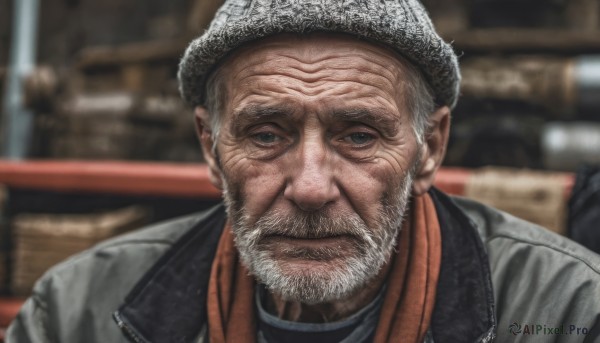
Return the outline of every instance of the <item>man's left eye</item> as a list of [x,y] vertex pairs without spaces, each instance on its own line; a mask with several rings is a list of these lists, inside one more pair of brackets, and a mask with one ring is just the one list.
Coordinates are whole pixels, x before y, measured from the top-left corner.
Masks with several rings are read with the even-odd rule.
[[273,143],[277,140],[277,136],[274,134],[269,132],[265,132],[263,133],[259,133],[254,135],[254,138],[259,142],[264,144],[268,144]]
[[370,142],[374,139],[374,136],[370,134],[363,132],[357,132],[349,135],[346,138],[347,142],[348,140],[353,144],[358,145],[362,145],[366,144]]

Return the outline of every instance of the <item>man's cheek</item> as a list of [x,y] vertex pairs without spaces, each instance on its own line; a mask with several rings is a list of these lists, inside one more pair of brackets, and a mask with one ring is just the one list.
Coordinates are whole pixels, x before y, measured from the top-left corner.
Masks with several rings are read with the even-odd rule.
[[283,181],[281,177],[271,173],[264,175],[260,173],[246,173],[237,175],[237,183],[239,190],[239,197],[242,199],[246,214],[255,220],[266,212],[272,207],[276,206],[277,199],[281,197],[282,187]]

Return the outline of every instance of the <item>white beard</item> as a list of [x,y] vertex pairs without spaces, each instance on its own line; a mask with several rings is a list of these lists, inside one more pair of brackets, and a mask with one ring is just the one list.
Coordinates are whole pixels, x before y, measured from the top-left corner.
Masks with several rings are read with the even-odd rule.
[[[298,301],[309,305],[334,301],[348,298],[361,289],[376,276],[384,265],[390,258],[396,244],[396,239],[403,223],[403,219],[410,198],[413,178],[411,170],[396,189],[382,199],[381,206],[375,227],[370,227],[355,213],[340,213],[334,218],[325,212],[309,213],[300,211],[290,215],[283,215],[274,211],[268,212],[252,224],[246,212],[239,190],[232,193],[225,181],[224,198],[229,217],[232,221],[235,243],[240,255],[241,260],[251,273],[271,291],[279,295],[286,301]],[[325,261],[321,267],[291,271],[282,269],[282,262],[272,257],[272,253],[261,244],[261,239],[274,234],[283,235],[300,238],[316,238],[342,234],[352,236],[356,242],[355,254],[344,258],[333,267]],[[335,248],[326,248],[305,250],[298,248],[286,252],[310,260],[325,260],[338,255]]]

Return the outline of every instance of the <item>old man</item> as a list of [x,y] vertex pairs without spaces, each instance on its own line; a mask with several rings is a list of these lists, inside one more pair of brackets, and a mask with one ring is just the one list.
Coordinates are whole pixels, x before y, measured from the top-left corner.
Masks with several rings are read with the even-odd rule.
[[205,212],[166,223],[108,242],[55,268],[42,279],[9,332],[9,342],[358,342],[592,342],[600,341],[600,259],[579,246],[525,222],[468,200],[451,198],[431,187],[444,156],[449,134],[450,112],[458,98],[460,75],[455,52],[437,34],[418,0],[230,0],[218,11],[209,29],[189,46],[180,64],[179,79],[182,96],[195,110],[195,122],[214,185],[223,190],[224,204]]

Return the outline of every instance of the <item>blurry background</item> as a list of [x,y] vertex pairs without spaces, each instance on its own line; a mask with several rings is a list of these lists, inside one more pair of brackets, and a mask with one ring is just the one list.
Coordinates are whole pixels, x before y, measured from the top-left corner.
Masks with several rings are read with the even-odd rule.
[[178,60],[189,41],[201,32],[218,5],[218,1],[209,0],[135,1],[110,0],[102,1],[80,0],[66,0],[36,1],[4,1],[0,11],[0,41],[2,48],[0,54],[0,65],[5,76],[10,62],[11,39],[19,36],[15,33],[17,5],[21,6],[32,27],[37,25],[33,63],[23,82],[22,97],[25,107],[35,113],[26,134],[11,139],[5,128],[19,126],[4,119],[4,156],[33,158],[82,159],[96,160],[103,159],[196,161],[200,159],[188,109],[180,102],[177,91],[176,74]]
[[[0,265],[0,290],[6,294],[27,295],[33,282],[49,266],[102,239],[162,219],[202,209],[218,201],[219,193],[208,186],[192,122],[192,113],[179,98],[176,79],[177,64],[188,42],[203,31],[222,0],[0,0],[0,101],[2,112],[0,146],[4,161],[0,161],[0,193],[3,261]],[[589,248],[600,250],[597,228],[578,231],[597,222],[589,217],[591,200],[600,198],[600,177],[594,165],[600,162],[600,0],[423,0],[442,36],[454,46],[460,57],[463,75],[461,100],[453,113],[452,133],[444,168],[438,177],[438,188],[475,198],[561,233],[588,243]]]
[[[3,91],[3,156],[21,158],[84,159],[90,160],[111,159],[196,162],[200,160],[188,109],[183,106],[177,92],[176,73],[178,60],[189,40],[202,32],[221,0],[124,1],[120,0],[93,1],[89,0],[1,1],[0,6],[0,78]],[[453,44],[461,59],[463,75],[462,97],[454,115],[453,133],[446,164],[452,166],[477,167],[491,165],[574,171],[582,161],[599,162],[600,156],[595,149],[600,143],[600,121],[597,114],[600,107],[600,1],[590,0],[424,0],[441,35]],[[31,120],[19,136],[11,131],[24,125],[15,122],[26,121],[25,116],[11,118],[6,96],[11,59],[17,51],[18,37],[27,41],[21,44],[33,46],[19,57],[30,60],[19,90],[22,107],[32,112]],[[29,35],[16,33],[18,25],[31,27]],[[23,19],[15,19],[20,12]]]

